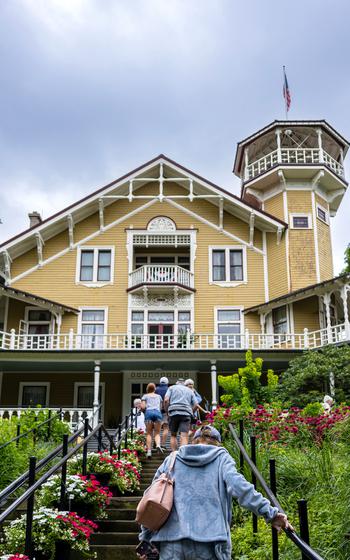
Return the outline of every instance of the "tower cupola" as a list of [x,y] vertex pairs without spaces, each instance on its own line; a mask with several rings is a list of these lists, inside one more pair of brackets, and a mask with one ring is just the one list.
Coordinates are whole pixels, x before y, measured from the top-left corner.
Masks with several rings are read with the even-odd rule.
[[234,173],[242,179],[242,190],[241,195],[244,200],[248,194],[256,196],[262,202],[266,194],[280,184],[301,185],[316,185],[328,200],[331,215],[335,215],[347,187],[344,170],[343,161],[350,144],[332,127],[324,120],[318,121],[275,121],[251,136],[238,143],[234,167]]

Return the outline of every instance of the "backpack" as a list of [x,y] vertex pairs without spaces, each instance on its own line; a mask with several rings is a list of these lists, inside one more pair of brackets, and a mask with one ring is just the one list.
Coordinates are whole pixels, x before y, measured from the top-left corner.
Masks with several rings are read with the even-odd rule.
[[174,488],[173,490],[174,481],[170,475],[174,468],[176,457],[176,452],[173,452],[168,471],[167,473],[162,473],[159,478],[152,483],[146,490],[137,507],[136,514],[136,522],[153,531],[157,531],[164,525],[170,514],[173,504]]

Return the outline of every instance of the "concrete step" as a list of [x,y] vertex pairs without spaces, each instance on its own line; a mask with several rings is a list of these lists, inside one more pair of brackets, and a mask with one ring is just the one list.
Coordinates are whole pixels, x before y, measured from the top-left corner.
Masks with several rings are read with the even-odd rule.
[[111,502],[110,504],[112,509],[136,509],[138,503],[140,499],[139,497],[132,495],[134,496],[120,497],[115,497],[111,498]]
[[136,560],[138,559],[137,555],[135,551],[135,545],[134,544],[130,545],[95,545],[91,546],[92,552],[96,552],[97,556],[97,560]]
[[131,544],[137,545],[139,541],[138,537],[139,531],[135,531],[133,532],[123,532],[125,533],[107,532],[93,533],[90,539],[91,545],[133,545]]
[[116,533],[125,532],[129,533],[134,532],[139,532],[139,527],[135,520],[135,514],[133,511],[133,515],[132,519],[126,519],[110,520],[112,519],[96,521],[99,528],[99,532],[106,533],[104,532],[112,533],[112,532]]
[[[125,509],[127,508],[119,508],[109,507],[107,511],[108,513],[108,520],[123,520],[127,521],[134,520],[135,518],[135,509],[133,508]],[[101,523],[101,521],[96,520],[96,522],[99,526]]]

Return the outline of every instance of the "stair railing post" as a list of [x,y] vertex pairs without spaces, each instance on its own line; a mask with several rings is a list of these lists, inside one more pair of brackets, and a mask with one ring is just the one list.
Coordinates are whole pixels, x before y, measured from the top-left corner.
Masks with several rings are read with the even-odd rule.
[[[83,448],[82,468],[82,473],[85,477],[87,470],[87,460],[88,446],[88,442],[85,441]],[[87,438],[89,430],[89,419],[85,417],[84,424],[84,440]]]
[[118,428],[118,443],[119,441],[118,450],[118,459],[120,459],[121,455],[121,433],[122,429],[121,427],[121,423],[120,421]]
[[[270,459],[269,461],[270,483],[270,487],[275,497],[277,492],[276,473],[276,464],[275,459]],[[277,530],[272,527],[271,529],[272,535],[272,560],[279,560],[278,539],[278,534]]]
[[51,409],[49,409],[48,416],[48,421],[49,419],[48,423],[47,436],[47,440],[51,439],[50,438],[51,432]]
[[98,451],[102,451],[102,427],[100,427],[98,431]]
[[[256,464],[256,439],[255,435],[250,437],[251,449],[251,459],[255,466]],[[253,533],[256,534],[258,531],[258,519],[256,515],[252,514]],[[256,477],[253,471],[252,472],[252,483],[256,489]]]
[[[300,535],[303,540],[309,545],[309,534],[308,517],[307,502],[304,498],[297,501],[298,505],[299,521],[300,531]],[[302,560],[308,560],[308,557],[302,552]]]
[[[65,461],[61,469],[61,482],[60,495],[59,510],[61,511],[65,509],[66,495],[66,488],[67,466],[67,461]],[[62,457],[66,456],[68,452],[68,434],[64,434],[63,437],[62,453]]]
[[[25,552],[25,554],[31,559],[33,558],[32,535],[33,516],[34,506],[34,493],[27,499],[26,524]],[[29,461],[29,468],[28,489],[35,483],[36,465],[36,457],[32,456]]]
[[128,438],[128,416],[125,416],[125,449],[127,448]]
[[131,439],[133,439],[133,419],[134,421],[133,416],[133,410],[131,409],[130,417],[131,427]]
[[[240,419],[239,422],[239,438],[243,446],[244,446],[244,423],[243,419]],[[240,450],[240,470],[241,474],[243,474],[244,466],[244,459],[243,454]]]
[[[17,424],[17,430],[16,437],[18,438],[20,435],[21,428],[20,424]],[[17,439],[16,441],[16,445],[18,448],[19,443],[19,439]]]

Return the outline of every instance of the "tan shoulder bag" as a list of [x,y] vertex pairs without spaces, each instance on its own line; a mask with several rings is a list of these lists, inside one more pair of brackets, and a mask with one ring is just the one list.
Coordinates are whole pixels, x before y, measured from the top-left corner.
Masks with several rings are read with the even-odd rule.
[[169,517],[173,505],[174,489],[173,490],[174,480],[170,477],[174,467],[177,451],[173,452],[169,468],[167,473],[162,473],[158,479],[156,480],[146,489],[144,494],[137,507],[136,514],[136,522],[153,531],[159,530]]

